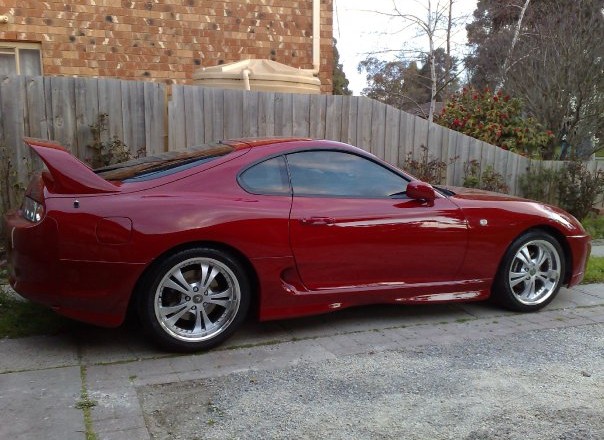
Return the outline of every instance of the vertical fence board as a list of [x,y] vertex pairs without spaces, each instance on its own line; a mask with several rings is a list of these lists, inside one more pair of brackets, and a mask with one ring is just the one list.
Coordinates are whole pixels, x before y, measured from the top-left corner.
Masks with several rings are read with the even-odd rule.
[[325,138],[330,140],[341,141],[341,136],[343,113],[342,114],[343,96],[339,95],[327,97],[325,126],[326,126]]
[[121,80],[109,79],[104,79],[98,81],[99,97],[99,113],[107,114],[109,119],[108,124],[108,130],[102,134],[101,140],[105,142],[113,138],[124,139],[123,126],[123,121],[124,117],[122,109],[121,84]]
[[168,150],[176,150],[184,148],[186,144],[185,102],[184,97],[184,86],[180,85],[174,85],[172,88],[172,97],[168,104],[169,116],[169,141]]
[[28,117],[29,133],[28,131],[29,136],[44,139],[50,139],[48,129],[49,122],[47,121],[45,97],[44,90],[44,77],[40,76],[34,76],[26,78],[26,86],[27,100],[26,104]]
[[124,131],[130,134],[130,143],[126,143],[129,147],[132,154],[137,154],[139,150],[146,151],[145,126],[145,118],[144,89],[143,82],[129,81],[122,81],[122,90],[126,90],[126,97],[124,101],[128,109],[124,113]]
[[44,97],[43,102],[44,100],[46,118],[47,124],[47,128],[49,139],[55,139],[54,134],[54,126],[52,112],[52,104],[51,81],[51,77],[44,77],[43,79]]
[[221,140],[225,138],[225,118],[224,95],[225,89],[211,89],[212,103],[213,108],[212,125],[213,138],[207,141],[216,141]]
[[454,165],[455,174],[454,175],[454,185],[460,186],[463,184],[464,174],[464,164],[468,162],[470,153],[470,143],[472,138],[458,132],[457,137],[456,157],[458,157]]
[[445,135],[446,139],[447,147],[447,155],[445,160],[449,163],[452,161],[454,162],[447,167],[446,176],[446,183],[449,185],[455,185],[455,168],[453,164],[458,161],[457,156],[457,137],[459,133],[453,130],[447,130]]
[[346,143],[357,145],[357,139],[356,135],[357,131],[357,116],[356,116],[358,109],[358,98],[349,96],[344,98],[342,109],[343,114],[342,117],[342,125],[341,140]]
[[92,150],[87,146],[92,145],[94,139],[91,129],[92,126],[98,123],[99,113],[99,109],[98,80],[94,78],[75,78],[75,89],[76,131],[78,149],[77,156],[84,161],[92,159]]
[[370,152],[382,159],[385,159],[385,136],[386,114],[386,105],[377,101],[372,101],[371,130],[371,138],[369,141]]
[[422,147],[428,147],[428,121],[421,118],[416,118],[414,124],[414,134],[412,146],[413,152],[414,157],[419,158],[422,153]]
[[310,121],[310,125],[309,129],[311,138],[320,139],[325,138],[326,98],[325,95],[310,95],[310,110],[309,115]]
[[54,132],[54,139],[74,154],[77,154],[78,150],[77,145],[75,108],[73,104],[75,100],[75,79],[66,77],[52,77],[51,82],[52,108]]
[[[181,117],[184,121],[184,138],[185,136],[184,146],[189,147],[198,144],[197,136],[199,133],[198,129],[199,125],[198,116],[203,114],[203,107],[198,106],[197,97],[195,92],[196,88],[194,87],[184,85],[182,86],[178,86],[182,88],[182,95],[180,92],[177,94],[178,98],[183,100],[183,113]],[[199,110],[202,112],[198,114]]]
[[[426,146],[428,150],[430,160],[441,160],[443,155],[442,148],[443,138],[442,140],[443,132],[440,126],[434,123],[428,123],[428,130]],[[444,177],[446,180],[446,172]]]
[[242,135],[245,137],[255,137],[259,136],[259,92],[248,92],[243,95],[243,124]]
[[[22,141],[25,131],[26,94],[25,87],[25,78],[21,76],[6,76],[0,78],[1,118],[0,122],[2,134],[0,141],[8,148],[6,152],[10,160],[16,176],[9,176],[8,188],[2,192],[8,200],[9,205],[14,206],[19,203],[16,197],[20,196],[13,190],[17,185],[22,191],[26,187],[31,165],[30,155]],[[3,167],[9,164],[5,163]]]
[[398,166],[398,153],[400,141],[399,142],[400,130],[400,118],[397,110],[390,106],[386,106],[386,113],[385,138],[384,142],[385,144],[385,160],[394,166]]
[[213,96],[213,90],[209,88],[201,88],[202,91],[204,128],[204,144],[213,141],[216,137],[213,132],[214,128],[214,124],[213,117],[214,119],[215,110]]
[[224,120],[225,126],[225,130],[224,134],[225,138],[234,138],[242,136],[243,128],[243,93],[236,90],[224,90],[224,108],[225,116]]
[[145,130],[144,134],[146,154],[155,154],[164,151],[165,145],[164,121],[165,93],[165,85],[157,83],[144,82],[144,102]]
[[413,154],[413,147],[414,129],[415,117],[408,113],[404,112],[400,112],[399,139],[399,144],[398,161],[399,167],[403,168],[406,160],[407,160],[410,154]]
[[292,121],[293,128],[292,129],[292,135],[298,137],[310,137],[310,95],[297,94],[293,96]]
[[357,137],[356,146],[368,151],[371,149],[371,141],[372,117],[373,111],[372,100],[365,97],[360,97],[358,100],[358,106],[356,126],[357,128]]
[[275,103],[275,93],[271,92],[259,94],[258,133],[259,136],[275,136],[275,121],[274,117],[275,115],[274,111]]

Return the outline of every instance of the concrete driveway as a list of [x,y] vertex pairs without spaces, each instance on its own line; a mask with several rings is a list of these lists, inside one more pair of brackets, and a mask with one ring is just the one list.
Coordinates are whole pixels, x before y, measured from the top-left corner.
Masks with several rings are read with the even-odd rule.
[[604,439],[604,284],[593,284],[562,290],[558,298],[543,311],[532,314],[515,314],[482,303],[444,306],[375,306],[346,310],[317,317],[260,324],[250,322],[227,343],[212,352],[182,356],[158,351],[133,327],[108,330],[77,324],[61,335],[0,340],[0,439],[83,439],[95,433],[97,439],[200,438],[457,438],[492,439],[525,438]]

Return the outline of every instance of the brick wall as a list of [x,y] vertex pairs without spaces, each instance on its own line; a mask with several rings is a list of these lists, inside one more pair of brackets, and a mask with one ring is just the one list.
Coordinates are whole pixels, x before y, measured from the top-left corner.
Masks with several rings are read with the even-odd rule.
[[[0,40],[41,42],[43,70],[45,75],[65,75],[115,77],[126,79],[164,81],[168,83],[192,83],[192,75],[195,69],[252,58],[268,58],[294,67],[312,68],[312,0],[249,0],[229,1],[207,0],[76,0],[72,1],[2,0],[0,4],[0,15],[8,15],[8,24],[0,24]],[[321,61],[320,76],[323,93],[331,93],[333,63],[332,38],[332,0],[321,0]]]

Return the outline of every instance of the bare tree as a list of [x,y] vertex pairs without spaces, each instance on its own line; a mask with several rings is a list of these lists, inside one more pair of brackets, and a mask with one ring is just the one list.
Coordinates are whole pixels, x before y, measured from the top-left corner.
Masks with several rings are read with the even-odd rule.
[[[415,28],[419,36],[424,39],[423,47],[414,48],[410,50],[404,50],[400,48],[385,50],[391,52],[404,53],[403,59],[416,61],[425,60],[429,65],[430,95],[430,106],[427,118],[429,122],[433,122],[434,118],[436,97],[442,90],[444,81],[446,86],[456,79],[456,75],[453,75],[454,68],[451,53],[451,34],[454,28],[456,21],[453,14],[453,6],[456,0],[424,0],[421,4],[418,0],[414,1],[419,7],[419,13],[408,13],[403,10],[402,4],[408,5],[409,1],[392,0],[392,12],[378,11],[370,11],[378,14],[394,18],[402,22],[404,29]],[[444,50],[447,56],[444,78],[439,78],[436,66],[436,54],[439,49]],[[446,49],[441,48],[444,44]]]

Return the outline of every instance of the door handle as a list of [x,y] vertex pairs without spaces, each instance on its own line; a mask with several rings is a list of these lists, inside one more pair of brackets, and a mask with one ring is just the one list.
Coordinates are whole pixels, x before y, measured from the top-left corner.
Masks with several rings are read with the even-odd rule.
[[311,217],[307,218],[303,218],[299,220],[302,224],[311,225],[331,225],[335,224],[336,220],[334,218],[328,217]]

